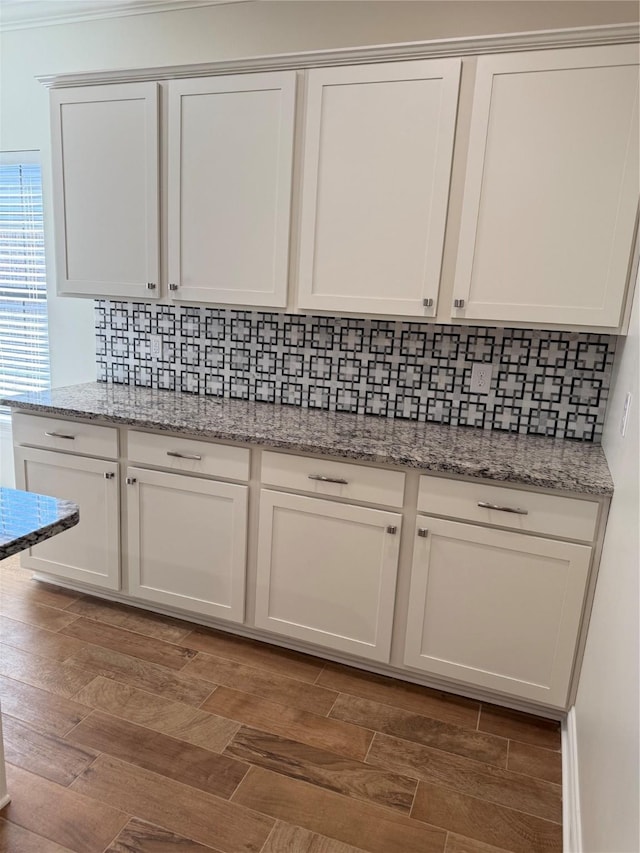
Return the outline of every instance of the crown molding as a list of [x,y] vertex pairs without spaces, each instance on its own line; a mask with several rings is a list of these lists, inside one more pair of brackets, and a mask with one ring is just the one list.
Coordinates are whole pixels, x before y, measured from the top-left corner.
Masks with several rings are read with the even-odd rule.
[[148,14],[171,11],[180,11],[205,7],[250,2],[250,0],[158,0],[145,6],[139,6],[136,2],[124,3],[116,7],[111,7],[106,3],[100,8],[71,13],[57,13],[19,18],[13,21],[3,21],[0,8],[0,32],[6,32],[50,26]]
[[281,70],[292,70],[373,62],[464,56],[517,51],[632,43],[640,42],[640,24],[627,24],[482,36],[353,48],[291,53],[216,61],[208,63],[62,74],[42,75],[35,78],[47,88],[52,88],[128,82],[145,82],[218,75]]

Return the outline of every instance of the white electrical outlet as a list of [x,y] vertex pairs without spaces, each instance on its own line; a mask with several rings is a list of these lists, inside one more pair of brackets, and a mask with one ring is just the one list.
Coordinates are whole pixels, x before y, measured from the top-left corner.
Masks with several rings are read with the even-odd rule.
[[155,334],[150,335],[151,356],[157,358],[162,359],[162,339],[161,335]]
[[620,425],[620,433],[622,437],[625,437],[626,432],[629,413],[630,411],[632,396],[631,392],[628,392],[625,397],[622,417]]
[[493,365],[486,363],[475,362],[472,368],[470,388],[471,393],[482,394],[488,394],[490,390],[493,369]]

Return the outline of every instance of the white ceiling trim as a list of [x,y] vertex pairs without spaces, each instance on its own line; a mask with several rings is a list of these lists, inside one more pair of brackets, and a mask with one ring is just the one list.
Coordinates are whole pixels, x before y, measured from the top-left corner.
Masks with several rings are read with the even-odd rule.
[[480,55],[484,54],[530,50],[629,43],[640,41],[640,25],[634,24],[611,25],[441,40],[271,55],[195,64],[47,75],[37,76],[37,80],[48,88],[131,82],[142,82],[276,70],[288,70],[413,59]]
[[[58,2],[52,0],[46,4],[39,3],[29,6],[30,0],[0,0],[0,32],[97,20],[221,5],[249,2],[253,0],[116,0],[116,2],[92,2],[80,10],[81,0],[70,2]],[[70,12],[71,7],[76,7],[74,11]]]

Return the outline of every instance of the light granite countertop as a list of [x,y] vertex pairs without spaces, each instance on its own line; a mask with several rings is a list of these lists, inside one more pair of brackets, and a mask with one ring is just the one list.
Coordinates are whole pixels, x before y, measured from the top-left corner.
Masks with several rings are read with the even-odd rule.
[[196,437],[246,443],[296,451],[413,468],[425,471],[472,477],[583,494],[612,495],[613,483],[602,448],[598,445],[567,440],[372,416],[357,415],[267,403],[217,398],[106,383],[88,383],[0,400],[0,404],[27,411],[120,424]]
[[60,533],[77,524],[79,520],[79,507],[73,502],[39,494],[3,487],[0,491],[0,560],[19,552]]

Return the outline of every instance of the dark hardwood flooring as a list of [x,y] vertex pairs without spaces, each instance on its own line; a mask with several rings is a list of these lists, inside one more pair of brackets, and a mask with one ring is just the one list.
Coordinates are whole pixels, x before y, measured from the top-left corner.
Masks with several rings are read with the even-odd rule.
[[562,846],[560,729],[556,723],[360,671],[36,582],[14,557],[0,564],[0,696],[11,803],[0,812],[0,852],[20,853],[400,853],[560,853]]

